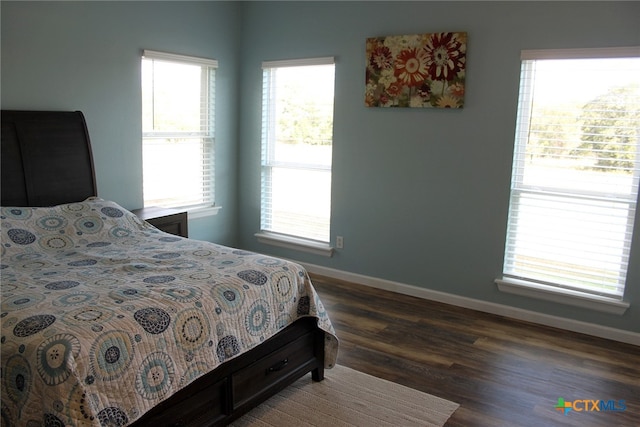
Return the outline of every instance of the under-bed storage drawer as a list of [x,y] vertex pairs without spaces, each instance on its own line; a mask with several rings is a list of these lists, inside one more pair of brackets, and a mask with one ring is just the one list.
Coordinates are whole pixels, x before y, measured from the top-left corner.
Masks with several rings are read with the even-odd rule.
[[[172,400],[172,405],[167,407],[165,411],[158,413],[156,412],[153,416],[145,418],[144,425],[151,426],[184,427],[196,425],[208,425],[224,419],[228,416],[225,403],[228,380],[226,377],[207,388],[203,388],[204,383],[192,394],[187,396],[182,400],[176,403]],[[168,424],[166,420],[171,418],[172,422]]]
[[197,379],[184,390],[180,391],[156,407],[134,423],[135,427],[161,426],[165,427],[225,426],[302,376],[309,372],[313,373],[312,378],[317,381],[322,380],[323,370],[323,347],[324,333],[317,328],[317,319],[306,317],[298,320],[260,345],[235,358],[223,363],[213,371]]
[[314,351],[314,333],[308,333],[301,336],[282,348],[266,356],[232,375],[233,407],[237,408],[256,396],[263,393],[270,388],[279,386],[291,379],[297,378],[296,374],[303,370],[308,372],[310,365],[315,364]]

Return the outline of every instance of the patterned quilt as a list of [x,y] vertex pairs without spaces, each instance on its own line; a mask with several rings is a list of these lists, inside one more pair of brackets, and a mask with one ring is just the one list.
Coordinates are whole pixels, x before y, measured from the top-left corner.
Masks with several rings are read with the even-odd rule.
[[220,364],[260,344],[299,317],[314,316],[325,333],[326,367],[331,368],[335,362],[338,344],[330,321],[303,267],[283,260],[205,242],[182,238],[161,232],[113,202],[92,198],[83,202],[44,208],[3,207],[0,214],[2,292],[1,307],[2,425],[36,426],[65,425],[74,426],[125,425],[134,421],[154,406]]

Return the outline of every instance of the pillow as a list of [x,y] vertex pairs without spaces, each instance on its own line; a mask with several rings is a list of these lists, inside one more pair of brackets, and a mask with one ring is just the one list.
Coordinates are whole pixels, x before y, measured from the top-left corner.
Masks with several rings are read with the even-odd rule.
[[39,250],[52,251],[61,251],[70,250],[80,245],[97,245],[101,242],[106,243],[115,239],[122,239],[127,238],[137,231],[154,229],[135,215],[114,202],[105,200],[95,197],[91,197],[82,202],[46,207],[1,207],[0,212],[1,235],[2,245],[2,256],[8,251],[14,253],[31,252]]

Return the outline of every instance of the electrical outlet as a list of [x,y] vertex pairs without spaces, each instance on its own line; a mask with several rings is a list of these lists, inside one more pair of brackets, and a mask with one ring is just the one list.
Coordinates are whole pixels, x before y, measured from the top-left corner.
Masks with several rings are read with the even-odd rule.
[[341,249],[345,246],[344,245],[343,236],[336,236],[336,248]]

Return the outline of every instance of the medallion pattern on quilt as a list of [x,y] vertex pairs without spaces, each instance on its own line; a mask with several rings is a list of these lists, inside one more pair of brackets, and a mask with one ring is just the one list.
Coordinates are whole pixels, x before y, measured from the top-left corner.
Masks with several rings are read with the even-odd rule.
[[113,202],[91,198],[83,202],[44,208],[4,207],[0,210],[2,292],[0,317],[2,321],[2,421],[15,425],[125,425],[134,421],[152,407],[220,364],[258,345],[301,316],[316,316],[320,327],[328,333],[326,363],[330,367],[335,362],[337,343],[332,326],[303,268],[287,261],[209,243],[186,239],[161,232]]

